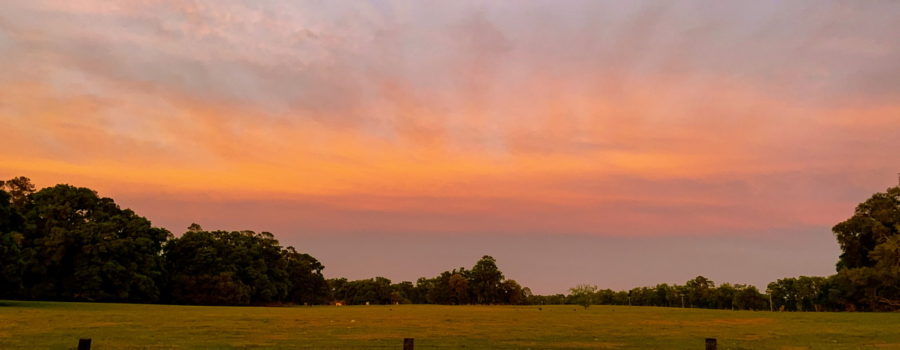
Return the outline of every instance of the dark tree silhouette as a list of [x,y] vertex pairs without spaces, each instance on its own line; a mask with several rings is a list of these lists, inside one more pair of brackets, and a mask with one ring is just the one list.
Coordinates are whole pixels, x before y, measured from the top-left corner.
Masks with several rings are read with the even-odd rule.
[[111,198],[101,198],[93,190],[66,185],[59,185],[30,194],[22,205],[25,221],[21,246],[25,268],[23,282],[26,296],[44,299],[122,301],[152,302],[158,300],[161,293],[160,283],[163,277],[161,247],[170,234],[164,229],[152,227],[148,220],[127,209],[121,209]]

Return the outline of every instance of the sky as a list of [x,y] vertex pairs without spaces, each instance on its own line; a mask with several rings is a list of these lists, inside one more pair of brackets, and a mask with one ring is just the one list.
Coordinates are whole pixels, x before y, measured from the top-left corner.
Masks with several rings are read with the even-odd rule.
[[414,279],[458,267],[470,267],[483,255],[493,255],[504,274],[539,293],[560,293],[581,282],[616,289],[685,281],[700,274],[719,282],[765,284],[781,277],[832,274],[839,250],[830,228],[851,215],[856,204],[898,182],[900,152],[900,1],[419,1],[125,0],[10,0],[0,8],[0,178],[27,175],[40,187],[64,183],[88,187],[179,235],[194,221],[209,229],[271,231],[280,240],[323,261],[326,277]]

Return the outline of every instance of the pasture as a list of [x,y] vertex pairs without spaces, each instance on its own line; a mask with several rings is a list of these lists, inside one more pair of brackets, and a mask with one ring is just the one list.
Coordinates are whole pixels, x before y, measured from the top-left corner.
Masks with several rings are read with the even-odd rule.
[[93,338],[93,349],[173,349],[218,348],[401,349],[403,337],[415,338],[415,349],[703,349],[705,337],[717,337],[721,349],[900,349],[900,313],[789,313],[618,306],[594,306],[587,310],[575,306],[463,306],[409,305],[372,306],[220,307],[90,303],[0,301],[0,349],[73,349],[79,338]]

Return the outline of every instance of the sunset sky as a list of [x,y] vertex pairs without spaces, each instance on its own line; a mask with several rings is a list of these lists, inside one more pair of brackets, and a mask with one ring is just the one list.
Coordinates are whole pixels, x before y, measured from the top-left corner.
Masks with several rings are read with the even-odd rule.
[[538,293],[560,293],[581,282],[618,289],[706,276],[718,282],[765,284],[780,277],[832,274],[839,250],[829,228],[850,216],[855,204],[897,183],[900,157],[900,1],[323,1],[11,0],[0,5],[0,178],[27,175],[40,187],[63,183],[89,187],[179,235],[193,221],[208,229],[271,231],[282,241],[323,261],[327,277],[365,278],[381,275],[399,282],[462,266],[471,267],[483,254],[493,255],[506,275]]

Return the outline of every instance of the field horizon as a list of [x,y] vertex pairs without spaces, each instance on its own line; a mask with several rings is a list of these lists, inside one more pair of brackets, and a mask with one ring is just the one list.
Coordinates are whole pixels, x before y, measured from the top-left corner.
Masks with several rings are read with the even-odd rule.
[[743,311],[631,306],[593,306],[587,309],[575,305],[532,306],[462,305],[282,306],[200,306],[67,302],[0,301],[0,349],[42,348],[69,349],[75,347],[79,338],[92,338],[94,349],[152,348],[157,349],[209,348],[277,349],[282,348],[349,349],[400,349],[404,338],[414,338],[416,349],[480,348],[501,349],[636,349],[657,348],[702,349],[706,338],[717,338],[720,349],[836,349],[861,348],[900,349],[900,335],[895,328],[900,322],[900,313],[859,313]]

